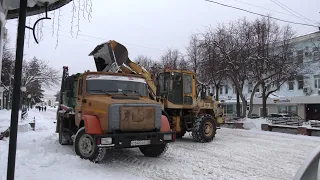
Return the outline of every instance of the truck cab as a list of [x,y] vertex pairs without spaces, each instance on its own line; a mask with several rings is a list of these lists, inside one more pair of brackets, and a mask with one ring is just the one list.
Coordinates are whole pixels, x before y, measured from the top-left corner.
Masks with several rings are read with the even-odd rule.
[[64,77],[62,81],[60,101],[57,113],[57,126],[56,130],[59,134],[59,140],[60,144],[73,144],[77,155],[84,159],[88,159],[94,161],[99,161],[104,154],[106,148],[129,148],[138,147],[145,156],[158,157],[167,149],[167,143],[175,141],[175,133],[171,130],[167,117],[162,115],[162,110],[161,105],[157,101],[151,100],[148,96],[148,89],[146,81],[143,76],[131,74],[123,74],[107,72],[88,72],[67,76],[68,68],[64,67]]

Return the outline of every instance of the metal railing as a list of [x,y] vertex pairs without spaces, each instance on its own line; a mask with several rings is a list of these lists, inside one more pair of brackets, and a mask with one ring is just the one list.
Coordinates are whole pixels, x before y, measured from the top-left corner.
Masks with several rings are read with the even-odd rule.
[[282,125],[297,126],[302,126],[306,121],[298,117],[290,117],[286,118],[280,117],[269,117],[267,121],[272,124],[278,125]]

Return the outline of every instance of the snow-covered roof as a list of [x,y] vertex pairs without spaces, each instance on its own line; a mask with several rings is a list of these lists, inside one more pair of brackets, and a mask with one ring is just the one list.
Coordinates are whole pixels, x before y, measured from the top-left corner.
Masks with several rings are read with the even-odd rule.
[[[48,11],[56,10],[57,9],[67,4],[73,0],[28,0],[27,16],[30,16],[40,14],[45,12],[45,8],[44,7],[46,2],[48,2]],[[8,10],[7,16],[6,19],[13,19],[18,18],[19,14],[19,10],[20,0],[6,0],[8,1],[4,1]]]

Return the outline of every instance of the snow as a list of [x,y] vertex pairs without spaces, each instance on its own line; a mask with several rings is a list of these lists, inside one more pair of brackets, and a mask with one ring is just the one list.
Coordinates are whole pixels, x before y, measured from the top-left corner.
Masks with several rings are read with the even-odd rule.
[[[46,112],[41,112],[34,110],[29,111],[29,120],[36,119],[36,131],[31,131],[18,133],[18,139],[16,165],[16,179],[22,180],[32,179],[36,180],[71,179],[115,179],[119,180],[136,179],[153,179],[157,180],[168,179],[195,179],[200,180],[204,179],[253,180],[288,180],[292,178],[306,157],[307,153],[314,149],[320,142],[320,138],[299,135],[295,135],[272,132],[256,131],[252,128],[249,130],[221,128],[212,143],[197,143],[191,140],[190,134],[186,134],[184,138],[175,142],[170,144],[167,152],[161,158],[148,158],[143,156],[138,149],[126,149],[110,151],[103,162],[96,164],[81,159],[75,155],[72,146],[61,146],[58,142],[58,136],[55,132],[55,117],[56,109],[52,108],[48,108]],[[6,175],[7,158],[9,139],[7,138],[0,142],[0,179],[5,179]],[[7,111],[0,111],[1,123],[9,121],[10,113]],[[245,119],[244,122],[253,124],[256,127],[263,119]]]

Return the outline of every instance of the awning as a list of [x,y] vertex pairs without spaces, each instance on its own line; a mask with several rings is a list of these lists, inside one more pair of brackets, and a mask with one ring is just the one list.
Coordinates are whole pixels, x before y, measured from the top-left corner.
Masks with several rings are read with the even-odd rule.
[[[28,0],[27,16],[31,16],[43,13],[46,11],[44,7],[45,7],[45,2],[48,2],[48,11],[52,11],[57,9],[67,4],[73,0]],[[19,14],[19,10],[20,0],[8,0],[10,1],[5,1],[8,8],[8,11],[6,19],[8,19],[6,20],[18,18]]]

